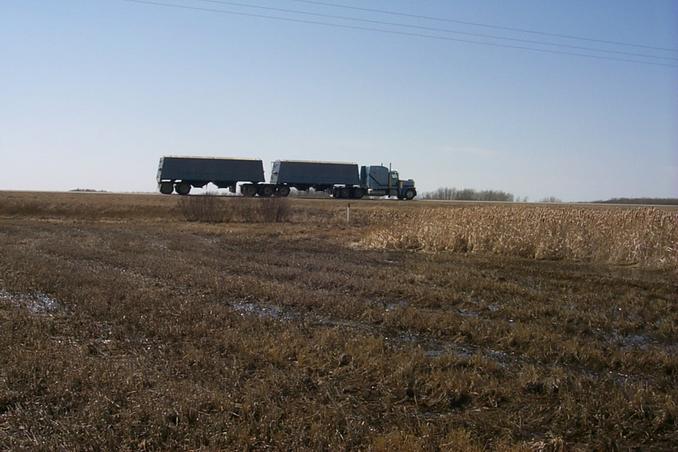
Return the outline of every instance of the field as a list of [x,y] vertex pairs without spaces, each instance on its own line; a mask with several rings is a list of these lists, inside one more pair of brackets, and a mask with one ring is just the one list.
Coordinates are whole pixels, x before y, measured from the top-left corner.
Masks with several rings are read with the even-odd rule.
[[214,199],[209,201],[144,195],[22,193],[0,193],[0,449],[123,449],[504,450],[674,449],[678,438],[678,211],[669,208],[452,204],[352,201],[351,222],[346,224],[346,202],[330,200],[287,200],[258,204],[262,200]]

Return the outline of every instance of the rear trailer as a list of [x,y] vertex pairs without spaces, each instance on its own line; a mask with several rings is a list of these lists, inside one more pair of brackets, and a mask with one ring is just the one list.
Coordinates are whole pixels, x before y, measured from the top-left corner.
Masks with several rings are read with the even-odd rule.
[[243,194],[254,195],[260,189],[257,184],[265,182],[262,160],[252,159],[220,158],[180,157],[161,157],[159,164],[157,179],[160,192],[164,194],[170,194],[174,191],[179,194],[184,195],[188,194],[193,186],[201,188],[210,182],[220,188],[228,188],[234,193],[238,182],[247,182],[240,187]]

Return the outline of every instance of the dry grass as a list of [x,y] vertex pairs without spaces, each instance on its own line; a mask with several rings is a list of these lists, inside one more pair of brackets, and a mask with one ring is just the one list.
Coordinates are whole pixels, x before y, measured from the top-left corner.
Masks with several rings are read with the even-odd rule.
[[183,197],[179,199],[177,206],[179,213],[188,221],[194,221],[210,223],[238,222],[251,223],[277,223],[289,221],[291,217],[290,202],[287,198],[256,198],[252,199],[244,198],[232,198],[221,197],[208,193],[203,195]]
[[388,226],[372,232],[362,243],[373,248],[484,253],[540,259],[587,261],[617,264],[638,264],[643,266],[678,267],[678,212],[651,208],[619,209],[558,207],[492,206],[474,207],[451,209],[427,209],[403,215]]
[[355,203],[357,226],[342,225],[343,204],[291,200],[291,218],[285,223],[188,223],[177,212],[175,198],[95,195],[75,198],[31,195],[34,211],[10,213],[0,200],[0,393],[0,449],[132,449],[509,450],[672,449],[678,441],[678,287],[673,270],[531,259],[488,253],[413,253],[351,247],[375,227],[368,222],[417,215],[418,204]]
[[335,200],[292,200],[281,198],[250,198],[202,195],[184,197],[141,194],[79,193],[25,192],[4,192],[0,198],[0,216],[19,218],[31,218],[45,220],[71,220],[75,218],[79,220],[126,222],[132,220],[140,222],[185,220],[212,223],[233,222],[246,223],[250,222],[257,223],[286,222],[323,224],[341,222],[345,217],[344,204],[333,202]]

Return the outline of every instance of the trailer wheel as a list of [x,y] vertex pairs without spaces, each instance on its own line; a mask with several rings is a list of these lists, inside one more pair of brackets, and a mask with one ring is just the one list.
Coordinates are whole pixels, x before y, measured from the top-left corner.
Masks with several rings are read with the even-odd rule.
[[261,185],[258,189],[257,191],[259,195],[259,196],[266,197],[271,197],[274,193],[274,188],[270,185]]
[[162,182],[160,185],[160,193],[164,194],[165,195],[171,195],[174,189],[174,186],[172,182]]
[[416,192],[414,190],[410,189],[408,189],[405,193],[405,199],[409,201],[410,200],[411,200],[416,196]]
[[340,198],[345,198],[343,199],[350,198],[352,193],[352,191],[351,189],[347,187],[344,187],[339,190],[340,196]]
[[175,185],[175,189],[178,194],[184,196],[189,194],[191,190],[191,185],[187,182],[182,182]]
[[242,195],[246,197],[252,197],[256,195],[257,191],[257,187],[253,184],[242,184],[240,190]]
[[351,198],[358,199],[359,199],[363,198],[364,194],[364,190],[361,188],[354,188],[352,189],[351,190]]
[[281,186],[279,187],[278,188],[276,194],[281,197],[285,197],[289,196],[290,192],[290,188],[287,186]]

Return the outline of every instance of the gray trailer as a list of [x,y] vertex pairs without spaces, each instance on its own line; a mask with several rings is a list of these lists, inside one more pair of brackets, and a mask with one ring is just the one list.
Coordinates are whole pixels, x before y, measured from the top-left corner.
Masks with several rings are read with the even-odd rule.
[[193,186],[201,188],[210,182],[220,188],[228,188],[232,192],[236,192],[236,187],[239,182],[245,182],[241,187],[241,192],[247,196],[253,196],[258,193],[268,196],[273,194],[273,187],[269,184],[262,184],[265,180],[262,160],[252,159],[218,158],[186,157],[161,157],[157,175],[157,180],[160,192],[164,194],[170,194],[174,191],[181,195],[187,195]]

